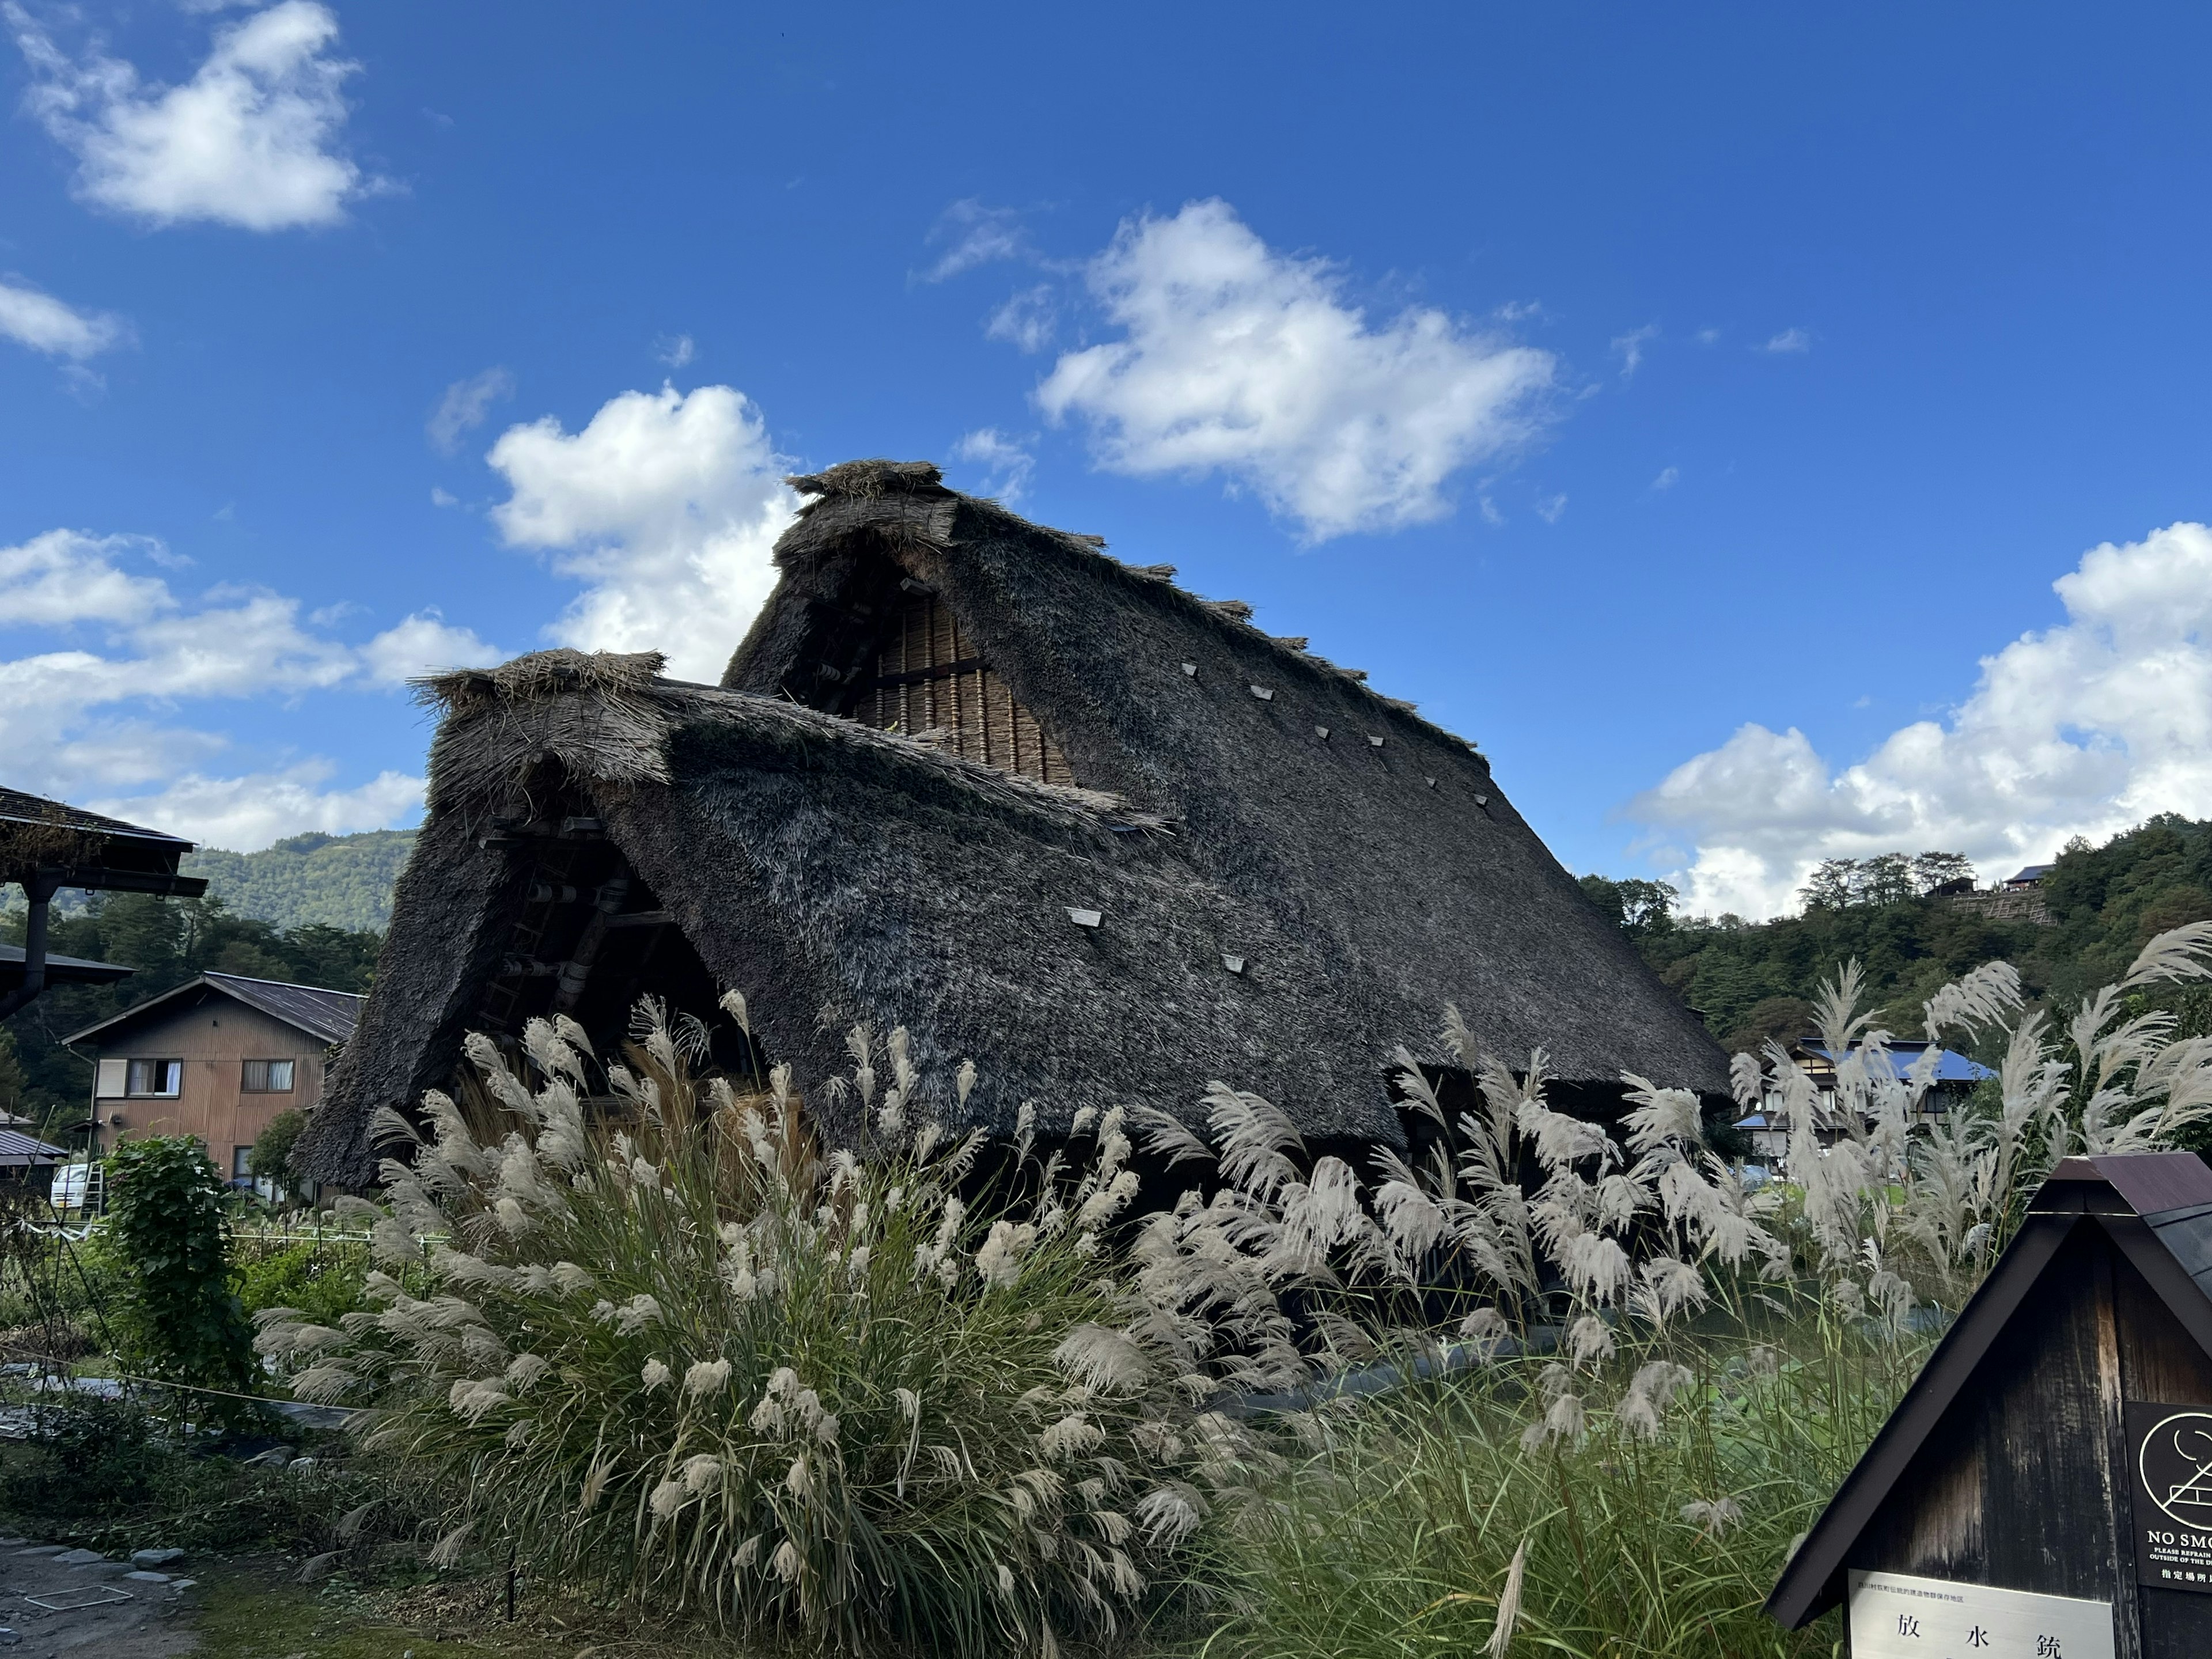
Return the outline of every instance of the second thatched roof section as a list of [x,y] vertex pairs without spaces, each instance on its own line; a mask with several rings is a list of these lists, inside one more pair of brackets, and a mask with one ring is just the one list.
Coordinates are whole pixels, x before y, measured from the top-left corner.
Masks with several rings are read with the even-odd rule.
[[[1206,601],[1091,544],[943,489],[932,467],[860,464],[799,483],[817,498],[778,547],[783,580],[718,689],[662,679],[657,659],[549,653],[434,683],[447,712],[433,753],[430,814],[396,899],[393,930],[362,1027],[338,1067],[307,1161],[327,1179],[368,1178],[367,1114],[443,1080],[462,1030],[483,1018],[543,842],[487,836],[493,823],[590,822],[659,905],[713,983],[744,992],[766,1051],[815,1080],[842,1069],[848,1026],[907,1027],[921,1070],[945,1086],[963,1058],[980,1069],[967,1116],[1001,1128],[1030,1100],[1048,1130],[1084,1107],[1143,1101],[1190,1120],[1214,1079],[1267,1095],[1315,1137],[1397,1140],[1389,1073],[1399,1044],[1430,1059],[1447,1000],[1502,1057],[1544,1046],[1561,1078],[1611,1084],[1625,1070],[1709,1092],[1725,1089],[1725,1060],[1699,1023],[1594,908],[1507,801],[1477,751],[1303,649],[1249,626],[1248,608]],[[849,717],[902,596],[922,592],[957,618],[961,651],[988,665],[1058,747],[1079,788],[1032,781]]]

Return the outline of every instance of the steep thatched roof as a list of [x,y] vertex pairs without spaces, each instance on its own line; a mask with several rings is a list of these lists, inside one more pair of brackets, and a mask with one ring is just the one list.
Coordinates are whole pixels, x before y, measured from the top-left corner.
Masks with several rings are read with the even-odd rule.
[[[1249,608],[1182,592],[1165,568],[1124,566],[1097,545],[945,489],[927,465],[857,462],[793,483],[815,497],[776,550],[782,580],[716,689],[664,680],[658,659],[549,652],[430,684],[446,714],[432,752],[430,815],[401,884],[375,989],[306,1146],[307,1167],[341,1182],[368,1178],[367,1115],[441,1080],[469,1024],[514,1023],[546,1002],[555,976],[523,948],[560,930],[532,906],[557,902],[562,867],[597,882],[605,931],[564,950],[591,972],[559,980],[587,1026],[641,985],[743,989],[766,1052],[817,1080],[841,1068],[848,1026],[908,1027],[923,1073],[945,1079],[963,1057],[981,1070],[968,1115],[1001,1127],[1030,1099],[1048,1127],[1081,1108],[1139,1099],[1187,1115],[1217,1077],[1275,1098],[1316,1136],[1395,1140],[1388,1057],[1401,1042],[1425,1055],[1447,1000],[1504,1055],[1544,1045],[1563,1078],[1610,1082],[1624,1069],[1707,1091],[1725,1087],[1724,1060],[1700,1024],[1592,907],[1505,799],[1478,752],[1344,671],[1249,625]],[[1063,753],[1081,789],[1036,782],[846,717],[902,594],[932,593]],[[598,940],[659,939],[615,957]]]

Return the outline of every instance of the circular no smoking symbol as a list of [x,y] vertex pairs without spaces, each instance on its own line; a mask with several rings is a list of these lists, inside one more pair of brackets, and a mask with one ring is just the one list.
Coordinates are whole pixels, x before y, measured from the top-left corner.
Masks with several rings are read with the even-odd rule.
[[2144,1490],[2160,1510],[2177,1523],[2194,1529],[2212,1530],[2212,1412],[2175,1413],[2159,1422],[2144,1437],[2139,1451],[2139,1473]]

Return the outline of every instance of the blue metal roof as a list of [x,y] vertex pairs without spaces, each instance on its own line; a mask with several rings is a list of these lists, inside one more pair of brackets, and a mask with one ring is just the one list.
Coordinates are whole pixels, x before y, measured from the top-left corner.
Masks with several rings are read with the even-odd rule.
[[[1996,1074],[1992,1070],[1958,1053],[1943,1048],[1940,1053],[1934,1081],[1977,1083]],[[1902,1081],[1928,1045],[1916,1042],[1891,1044],[1887,1055],[1893,1078]],[[1802,1045],[1805,1052],[1834,1062],[1835,1058],[1823,1044],[1809,1042]]]

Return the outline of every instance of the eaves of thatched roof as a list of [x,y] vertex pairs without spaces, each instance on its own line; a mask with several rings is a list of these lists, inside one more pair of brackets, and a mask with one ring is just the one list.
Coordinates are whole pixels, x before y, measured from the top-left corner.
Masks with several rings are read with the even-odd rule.
[[[1399,1044],[1428,1058],[1448,1000],[1502,1056],[1543,1046],[1562,1078],[1611,1083],[1625,1070],[1708,1091],[1725,1088],[1724,1060],[1695,1018],[1597,913],[1506,800],[1479,752],[1346,672],[1249,624],[1249,607],[1206,601],[1078,538],[944,489],[924,464],[857,463],[793,483],[815,497],[776,551],[782,580],[718,688],[666,681],[656,659],[550,652],[431,683],[445,714],[432,753],[430,813],[400,889],[375,990],[307,1145],[308,1166],[332,1180],[368,1178],[367,1115],[441,1081],[500,968],[529,870],[489,825],[580,811],[650,890],[714,984],[744,991],[765,1050],[816,1080],[841,1069],[848,1026],[907,1027],[923,1075],[943,1083],[963,1058],[979,1067],[968,1117],[1001,1128],[1030,1100],[1048,1131],[1082,1108],[1141,1100],[1189,1118],[1213,1079],[1268,1095],[1317,1138],[1397,1140],[1388,1073]],[[837,713],[880,644],[887,603],[909,589],[935,593],[1063,750],[1080,790],[1009,775]]]

